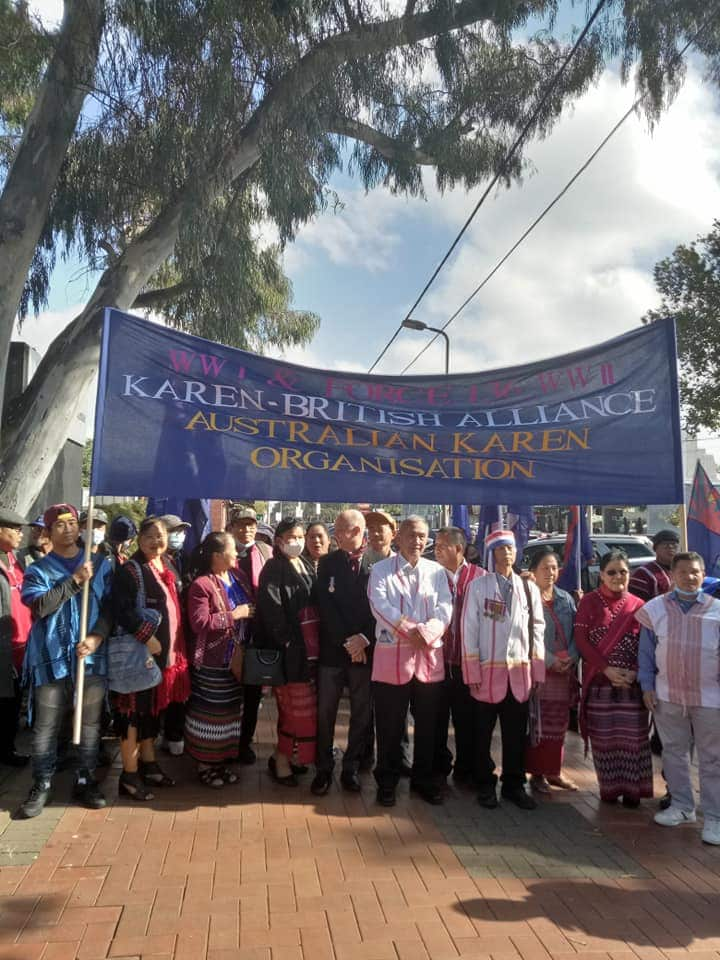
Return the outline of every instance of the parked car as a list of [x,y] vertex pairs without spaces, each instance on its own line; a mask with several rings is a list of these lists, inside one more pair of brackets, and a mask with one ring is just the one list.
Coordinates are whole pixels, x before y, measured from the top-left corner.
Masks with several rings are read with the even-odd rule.
[[[599,562],[601,557],[612,549],[621,549],[627,554],[629,566],[631,570],[654,560],[655,556],[651,541],[648,537],[641,535],[609,534],[593,534],[591,538],[593,549],[593,557],[583,577],[583,589],[587,591],[596,588],[599,582]],[[521,569],[528,569],[534,554],[548,546],[552,547],[558,556],[559,564],[563,564],[566,536],[562,535],[530,540],[526,546],[521,559]]]

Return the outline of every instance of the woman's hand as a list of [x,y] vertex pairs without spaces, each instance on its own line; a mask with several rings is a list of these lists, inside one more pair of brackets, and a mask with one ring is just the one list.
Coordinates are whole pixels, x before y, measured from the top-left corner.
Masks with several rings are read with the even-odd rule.
[[153,635],[145,644],[150,654],[154,656],[160,654],[162,650],[161,642]]
[[627,678],[628,671],[617,667],[607,666],[603,672],[614,687],[627,687],[631,685]]
[[231,616],[233,620],[237,620],[251,618],[255,615],[255,608],[253,604],[243,604],[235,607],[231,612]]
[[84,658],[84,657],[95,653],[102,643],[103,641],[102,637],[98,635],[90,634],[86,636],[86,637],[84,642],[78,644],[76,648],[76,654],[79,660]]

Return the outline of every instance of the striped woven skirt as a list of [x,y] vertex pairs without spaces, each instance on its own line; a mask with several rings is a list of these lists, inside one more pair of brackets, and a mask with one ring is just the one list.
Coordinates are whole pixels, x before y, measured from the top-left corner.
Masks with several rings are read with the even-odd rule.
[[533,776],[545,775],[558,776],[561,772],[565,736],[568,728],[570,708],[577,703],[577,680],[574,674],[562,674],[548,669],[545,682],[539,687],[538,694],[540,706],[541,730],[539,741],[536,745],[529,745],[526,750],[526,771]]
[[227,667],[211,667],[203,666],[191,670],[191,695],[186,708],[185,733],[185,751],[199,763],[215,765],[237,760],[242,713],[242,687]]
[[616,688],[602,681],[592,683],[588,692],[586,706],[586,723],[602,800],[613,801],[622,796],[632,801],[653,797],[653,773],[649,737],[649,717],[643,703],[641,690],[637,683],[628,688]]
[[278,737],[278,750],[292,762],[304,765],[314,763],[316,758],[317,722],[317,685],[313,678],[310,682],[290,683],[274,687],[278,713],[277,727]]

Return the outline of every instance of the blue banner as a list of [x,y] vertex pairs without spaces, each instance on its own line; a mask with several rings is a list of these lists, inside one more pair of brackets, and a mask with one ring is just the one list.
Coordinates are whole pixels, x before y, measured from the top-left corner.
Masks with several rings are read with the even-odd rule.
[[673,504],[683,497],[674,327],[671,319],[651,324],[592,348],[548,360],[493,371],[445,376],[383,376],[311,369],[232,349],[109,309],[105,318],[98,389],[91,493],[111,496],[141,495],[160,490],[182,499],[235,497],[286,500],[496,504],[651,503]]

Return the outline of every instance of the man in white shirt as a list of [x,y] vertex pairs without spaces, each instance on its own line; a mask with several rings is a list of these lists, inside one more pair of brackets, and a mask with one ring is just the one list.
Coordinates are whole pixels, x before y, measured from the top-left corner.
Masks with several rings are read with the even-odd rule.
[[398,554],[374,565],[371,571],[368,592],[372,612],[376,622],[376,640],[372,677],[376,717],[377,751],[376,780],[378,784],[378,802],[386,806],[395,805],[395,792],[400,773],[400,746],[408,706],[414,718],[414,757],[410,787],[429,803],[442,804],[442,795],[433,775],[436,716],[441,686],[445,675],[442,646],[442,637],[452,618],[452,597],[446,572],[440,565],[422,557],[428,538],[428,526],[421,517],[412,516],[401,522],[397,537]]

